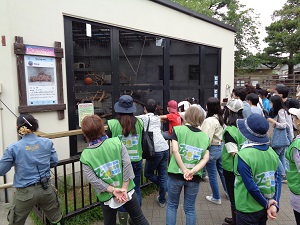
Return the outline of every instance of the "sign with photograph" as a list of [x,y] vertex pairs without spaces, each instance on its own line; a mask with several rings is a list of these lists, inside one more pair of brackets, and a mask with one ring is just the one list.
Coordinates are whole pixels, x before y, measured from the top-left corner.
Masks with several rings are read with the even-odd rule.
[[81,128],[81,123],[84,117],[87,116],[94,115],[94,107],[93,103],[81,103],[79,104],[78,105],[78,111],[79,125]]
[[65,56],[60,42],[54,41],[54,47],[48,47],[24,44],[22,36],[15,36],[14,51],[17,57],[17,70],[19,94],[19,108],[18,106],[19,113],[24,113],[47,112],[57,111],[59,120],[64,119],[64,110],[66,110],[66,104],[64,104],[63,87],[63,82],[62,59]]
[[29,106],[38,105],[45,105],[58,104],[57,88],[56,71],[56,67],[55,58],[51,57],[34,56],[30,55],[24,55],[25,72],[25,76],[27,92],[27,102]]

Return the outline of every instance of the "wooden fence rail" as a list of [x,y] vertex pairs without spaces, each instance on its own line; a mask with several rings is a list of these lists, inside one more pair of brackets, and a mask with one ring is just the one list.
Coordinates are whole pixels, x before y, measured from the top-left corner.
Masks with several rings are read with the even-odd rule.
[[261,74],[257,75],[243,75],[245,76],[240,75],[235,77],[234,82],[234,87],[238,87],[245,86],[245,84],[252,84],[259,83],[261,88],[273,90],[276,86],[278,84],[282,84],[286,85],[289,89],[289,96],[291,97],[295,97],[297,92],[297,86],[300,82],[300,74],[290,74],[285,76],[271,75],[264,75]]

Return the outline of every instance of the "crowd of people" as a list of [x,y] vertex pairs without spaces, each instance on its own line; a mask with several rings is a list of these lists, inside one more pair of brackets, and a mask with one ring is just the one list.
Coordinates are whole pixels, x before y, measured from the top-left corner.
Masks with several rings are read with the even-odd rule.
[[[144,176],[160,188],[156,199],[158,206],[166,209],[166,225],[175,225],[181,192],[184,196],[184,209],[187,225],[196,225],[196,200],[200,187],[200,182],[208,176],[212,194],[205,199],[214,204],[221,204],[221,192],[218,182],[217,173],[220,179],[225,196],[230,200],[231,216],[224,218],[223,225],[266,224],[268,219],[275,219],[280,208],[281,184],[286,181],[290,190],[290,198],[296,221],[300,225],[300,136],[296,133],[300,126],[300,109],[298,100],[288,97],[288,88],[282,84],[278,84],[271,95],[264,89],[247,86],[234,89],[230,100],[221,106],[219,99],[214,97],[209,98],[205,107],[201,107],[194,97],[188,98],[178,103],[174,99],[168,102],[167,115],[156,115],[157,102],[151,98],[146,102],[143,115],[136,115],[136,106],[131,96],[122,95],[113,107],[118,116],[108,121],[108,127],[106,131],[100,117],[96,115],[87,116],[82,120],[81,129],[88,143],[80,158],[85,176],[95,189],[102,208],[105,225],[115,225],[118,216],[120,225],[127,224],[149,224],[141,209],[142,201],[140,187],[143,164],[142,153],[142,136],[146,126],[153,135],[155,156],[145,161]],[[8,216],[10,224],[23,224],[34,204],[39,204],[50,221],[57,224],[63,224],[62,214],[60,210],[57,196],[49,181],[51,168],[57,164],[57,155],[50,140],[37,137],[34,133],[38,127],[37,120],[28,114],[22,114],[17,121],[17,130],[23,139],[7,147],[0,162],[0,175],[6,174],[14,164],[15,168],[14,185],[17,189],[13,207]],[[285,145],[278,144],[273,136],[275,130],[289,142]],[[162,124],[165,120],[169,122],[168,131],[162,131]],[[45,192],[49,193],[47,202],[40,199]],[[25,193],[31,193],[29,198],[21,198]]]

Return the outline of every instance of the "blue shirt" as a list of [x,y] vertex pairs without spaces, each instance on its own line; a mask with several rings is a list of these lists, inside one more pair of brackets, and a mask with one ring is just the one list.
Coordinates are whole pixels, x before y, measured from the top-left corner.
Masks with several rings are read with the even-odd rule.
[[266,98],[262,100],[262,104],[264,109],[266,109],[269,113],[271,108],[270,104],[270,100],[267,98]]
[[50,177],[50,167],[56,166],[58,162],[58,157],[56,152],[53,146],[53,142],[46,138],[39,137],[34,134],[25,135],[21,140],[8,146],[4,153],[2,158],[0,161],[0,176],[4,175],[10,170],[12,166],[15,166],[15,170],[14,179],[13,183],[15,188],[23,188],[36,183],[40,181],[41,177]]
[[244,105],[242,113],[244,118],[247,118],[252,114],[251,107],[246,101],[243,101],[243,107]]

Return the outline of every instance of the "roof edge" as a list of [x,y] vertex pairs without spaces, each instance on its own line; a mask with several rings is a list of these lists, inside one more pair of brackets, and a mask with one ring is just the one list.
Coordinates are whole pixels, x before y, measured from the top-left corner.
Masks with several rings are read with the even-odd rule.
[[198,13],[190,9],[184,7],[174,2],[172,2],[168,0],[149,0],[151,1],[164,6],[175,10],[188,15],[204,21],[212,24],[223,28],[236,33],[237,29],[218,20],[207,16],[203,14]]

